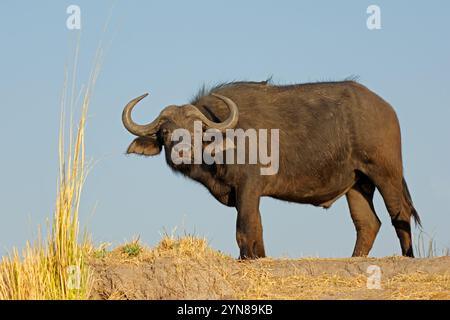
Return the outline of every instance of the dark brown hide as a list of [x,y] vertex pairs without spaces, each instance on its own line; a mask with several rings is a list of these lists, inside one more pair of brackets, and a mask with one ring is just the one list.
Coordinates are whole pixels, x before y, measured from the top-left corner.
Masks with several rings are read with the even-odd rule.
[[[267,196],[287,201],[316,205],[328,208],[341,196],[346,196],[357,234],[353,256],[368,256],[381,224],[373,207],[373,195],[376,188],[381,193],[400,241],[403,255],[413,256],[410,221],[412,216],[420,223],[403,176],[400,129],[397,117],[392,107],[380,97],[362,85],[353,81],[278,86],[267,83],[241,82],[224,84],[207,91],[203,91],[188,105],[172,108],[170,115],[159,121],[155,139],[141,137],[135,140],[127,152],[148,155],[157,154],[164,145],[167,162],[171,168],[203,184],[215,198],[225,205],[235,207],[238,211],[236,236],[242,258],[256,258],[265,256],[261,218],[259,210],[260,197]],[[174,165],[170,159],[171,149],[174,144],[170,139],[171,132],[179,127],[192,130],[195,117],[192,111],[192,104],[213,122],[224,122],[229,116],[230,110],[224,102],[211,94],[219,94],[230,99],[238,106],[239,118],[235,128],[248,129],[280,129],[279,172],[271,176],[260,175],[260,165]]]

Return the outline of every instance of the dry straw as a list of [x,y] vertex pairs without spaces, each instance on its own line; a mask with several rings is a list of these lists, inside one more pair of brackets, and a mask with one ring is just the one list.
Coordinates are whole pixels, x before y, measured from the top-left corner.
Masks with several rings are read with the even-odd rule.
[[75,96],[75,87],[79,42],[77,41],[70,96],[67,96],[68,89],[67,70],[64,83],[63,95],[61,101],[61,121],[58,152],[59,162],[59,175],[57,185],[57,193],[55,209],[51,225],[48,229],[45,240],[40,235],[34,244],[27,242],[21,253],[16,248],[0,262],[0,299],[87,299],[90,295],[93,279],[93,275],[86,261],[92,247],[86,235],[80,240],[79,213],[80,201],[88,167],[85,160],[85,129],[87,113],[100,67],[100,48],[97,52],[87,86],[80,94],[82,98],[81,105],[81,112],[77,127],[75,131],[73,117],[70,116],[68,135],[68,149],[65,144],[66,120],[65,110],[68,103],[72,112],[77,103]]

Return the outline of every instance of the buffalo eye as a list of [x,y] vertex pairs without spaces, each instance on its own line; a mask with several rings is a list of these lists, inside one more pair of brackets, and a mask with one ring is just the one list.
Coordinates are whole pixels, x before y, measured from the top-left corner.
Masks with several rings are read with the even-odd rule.
[[163,136],[167,136],[169,134],[169,130],[165,128],[162,129],[162,134]]

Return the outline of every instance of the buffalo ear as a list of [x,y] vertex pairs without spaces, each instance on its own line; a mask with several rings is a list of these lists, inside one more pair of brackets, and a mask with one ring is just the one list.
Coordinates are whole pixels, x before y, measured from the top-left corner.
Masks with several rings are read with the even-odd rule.
[[139,137],[132,142],[128,148],[126,153],[129,154],[133,153],[136,154],[147,156],[152,156],[157,155],[161,152],[162,146],[158,141],[157,139],[148,137]]

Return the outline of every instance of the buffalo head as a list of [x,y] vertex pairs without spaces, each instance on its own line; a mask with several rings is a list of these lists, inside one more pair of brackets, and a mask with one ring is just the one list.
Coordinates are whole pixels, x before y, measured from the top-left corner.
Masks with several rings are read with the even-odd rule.
[[133,108],[144,98],[149,94],[145,94],[132,100],[125,106],[122,116],[122,120],[125,127],[129,132],[138,137],[130,145],[127,150],[128,154],[133,153],[141,155],[150,156],[158,155],[164,146],[167,161],[170,165],[174,165],[171,161],[171,156],[172,148],[179,142],[173,140],[173,134],[176,129],[184,129],[190,131],[193,137],[194,121],[201,121],[203,130],[214,129],[223,132],[236,126],[239,118],[238,106],[230,99],[221,95],[212,93],[213,96],[223,101],[227,106],[230,112],[228,118],[222,122],[215,122],[207,118],[195,105],[189,104],[179,106],[171,105],[163,109],[155,120],[148,124],[141,125],[134,122],[131,115]]

